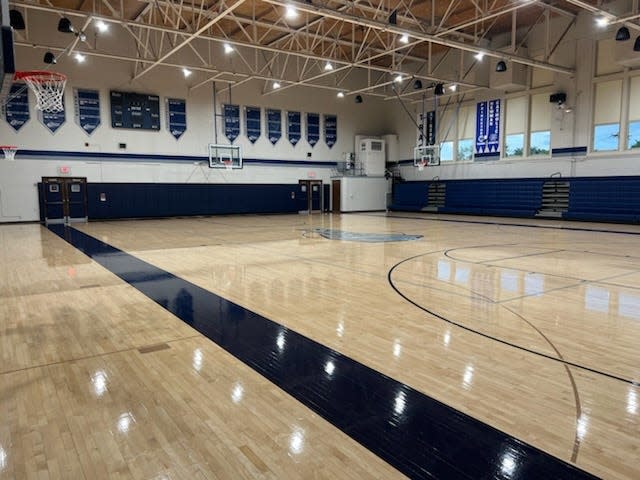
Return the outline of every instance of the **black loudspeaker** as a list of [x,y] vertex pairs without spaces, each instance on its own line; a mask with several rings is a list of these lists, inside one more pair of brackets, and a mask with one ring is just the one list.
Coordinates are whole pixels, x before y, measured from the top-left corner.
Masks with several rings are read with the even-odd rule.
[[552,103],[561,104],[566,102],[566,93],[554,93],[556,94],[551,94],[549,98],[550,103]]

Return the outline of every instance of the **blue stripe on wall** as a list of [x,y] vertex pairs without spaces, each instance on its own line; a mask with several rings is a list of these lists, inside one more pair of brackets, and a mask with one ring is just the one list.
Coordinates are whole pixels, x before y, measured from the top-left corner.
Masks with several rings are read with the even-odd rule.
[[[60,151],[38,150],[26,150],[20,149],[16,155],[17,159],[50,159],[102,161],[117,161],[173,163],[190,162],[204,162],[208,165],[209,160],[208,156],[147,154],[123,153],[95,152]],[[275,159],[261,159],[243,158],[243,163],[260,165],[261,164],[273,166],[306,166],[316,168],[335,168],[338,162],[332,161],[285,160]]]
[[75,229],[61,226],[50,226],[52,231],[185,322],[406,475],[414,479],[545,478],[584,479],[595,477],[565,462],[520,441],[302,335]]
[[581,147],[576,147],[556,148],[552,149],[552,157],[575,156],[587,156],[587,146],[579,146]]

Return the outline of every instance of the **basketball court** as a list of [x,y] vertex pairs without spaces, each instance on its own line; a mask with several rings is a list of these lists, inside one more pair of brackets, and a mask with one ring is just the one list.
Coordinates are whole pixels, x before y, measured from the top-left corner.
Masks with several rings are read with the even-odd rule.
[[635,479],[640,477],[640,183],[635,142],[640,59],[623,57],[640,50],[638,2],[390,2],[287,2],[264,0],[192,4],[183,1],[82,3],[2,1],[2,99],[0,179],[0,479],[397,479]]

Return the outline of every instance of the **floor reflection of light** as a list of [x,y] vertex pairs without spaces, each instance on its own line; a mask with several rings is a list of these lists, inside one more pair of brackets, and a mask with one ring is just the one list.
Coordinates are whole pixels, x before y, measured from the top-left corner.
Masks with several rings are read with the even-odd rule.
[[451,339],[451,335],[449,331],[447,331],[444,336],[443,340],[445,348],[446,347],[448,347]]
[[631,318],[640,319],[640,296],[635,296],[624,292],[620,292],[618,299],[618,313],[622,316]]
[[135,421],[131,413],[127,412],[120,415],[117,422],[117,427],[119,432],[125,434],[128,432],[132,421]]
[[401,354],[402,350],[402,347],[398,339],[394,341],[393,349],[393,353],[394,357],[398,358]]
[[232,390],[231,397],[233,403],[238,404],[242,399],[244,394],[244,390],[243,385],[238,382],[234,384],[234,386]]
[[577,422],[577,429],[576,427],[577,436],[579,440],[583,440],[587,432],[588,428],[588,419],[587,415],[583,413],[579,418]]
[[95,372],[91,379],[95,395],[99,398],[107,391],[107,376],[105,372],[101,370]]
[[404,411],[406,406],[406,396],[404,391],[400,391],[396,397],[394,401],[394,410],[397,415],[401,415]]
[[455,281],[458,283],[468,283],[469,277],[469,270],[470,269],[459,266],[456,267],[455,276]]
[[335,363],[334,365],[333,361],[327,361],[327,362],[325,365],[324,371],[330,376],[334,373],[335,369]]
[[438,261],[437,268],[437,277],[439,280],[448,281],[451,275],[451,267],[449,262],[441,260],[442,261]]
[[585,308],[592,311],[608,313],[609,309],[610,294],[609,290],[592,286],[587,286],[585,289]]
[[194,350],[192,364],[194,369],[199,372],[201,370],[203,362],[203,354],[200,348]]
[[628,391],[627,400],[627,412],[630,414],[635,415],[637,414],[638,406],[637,394],[636,389],[638,387],[630,386]]
[[514,456],[511,452],[508,452],[503,455],[501,462],[501,471],[502,475],[508,478],[512,478],[517,466]]
[[289,444],[289,450],[291,453],[296,455],[302,453],[304,449],[304,432],[301,428],[296,428],[290,437]]
[[7,462],[7,454],[3,447],[1,445],[0,447],[0,471],[2,471],[6,468]]
[[463,377],[463,387],[467,389],[471,386],[473,378],[474,368],[472,365],[468,365],[465,367],[465,371]]
[[338,325],[336,329],[336,332],[339,337],[342,337],[344,333],[344,323],[341,321]]
[[544,292],[544,279],[543,275],[532,273],[525,273],[524,280],[524,293],[527,295],[538,295]]
[[518,273],[513,271],[506,270],[501,272],[501,289],[506,291],[517,292],[518,290]]
[[277,337],[276,343],[279,350],[282,351],[284,348],[286,342],[285,341],[285,337],[284,332],[280,332]]

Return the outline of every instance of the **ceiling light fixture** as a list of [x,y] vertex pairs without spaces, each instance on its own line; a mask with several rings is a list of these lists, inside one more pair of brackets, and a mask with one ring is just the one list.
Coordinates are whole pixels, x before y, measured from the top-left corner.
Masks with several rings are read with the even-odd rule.
[[47,64],[56,64],[57,62],[57,60],[52,52],[49,51],[44,54],[43,62]]
[[79,63],[84,63],[86,59],[86,56],[80,53],[76,52],[74,56],[75,60]]
[[58,31],[64,33],[72,33],[75,31],[69,19],[65,17],[64,17],[59,20],[58,27]]
[[400,38],[399,41],[404,44],[407,44],[409,41],[409,36],[407,34],[403,34]]
[[448,85],[450,86],[448,87],[450,91],[455,92],[457,89],[457,84],[450,84],[452,85]]
[[344,98],[345,96],[346,95],[342,92],[338,92],[337,95],[338,98]]
[[596,19],[596,23],[598,27],[604,28],[605,27],[609,24],[609,19],[606,17],[600,17]]
[[503,72],[507,71],[507,67],[505,62],[503,60],[499,60],[501,61],[497,62],[495,70],[497,71],[495,72]]
[[331,71],[335,68],[333,66],[330,62],[326,62],[325,67],[324,65],[324,70],[327,71]]
[[102,20],[98,20],[95,24],[96,27],[99,32],[104,33],[108,31],[109,29],[109,25],[103,21]]
[[423,85],[421,80],[420,79],[416,79],[418,80],[415,80],[413,86],[414,90],[418,90],[422,89]]
[[361,95],[356,95],[354,99],[355,103],[359,104],[362,103],[363,103],[363,99]]
[[474,57],[477,61],[481,61],[485,55],[484,52],[477,52],[474,56]]
[[275,81],[273,83],[273,89],[278,89],[282,86],[281,85],[279,82]]
[[233,48],[230,44],[226,43],[224,43],[224,51],[227,55],[228,54],[232,53],[234,49]]
[[619,28],[616,34],[615,39],[617,41],[626,41],[630,39],[630,34],[629,30],[626,26],[622,26],[624,27]]
[[182,72],[185,78],[189,77],[193,72],[187,68],[185,67],[183,67],[182,70]]
[[443,95],[445,93],[444,90],[444,85],[441,83],[439,83],[435,85],[434,91],[434,95],[439,96]]
[[13,9],[9,11],[10,22],[10,26],[15,30],[25,30],[26,26],[22,15],[20,11]]
[[288,19],[293,20],[291,19],[295,19],[298,17],[298,13],[297,9],[294,6],[290,5],[286,7],[285,16]]
[[635,41],[634,44],[633,50],[636,52],[640,52],[640,36],[638,36]]
[[399,74],[395,76],[394,81],[394,82],[399,83],[403,81],[402,75],[400,74]]

